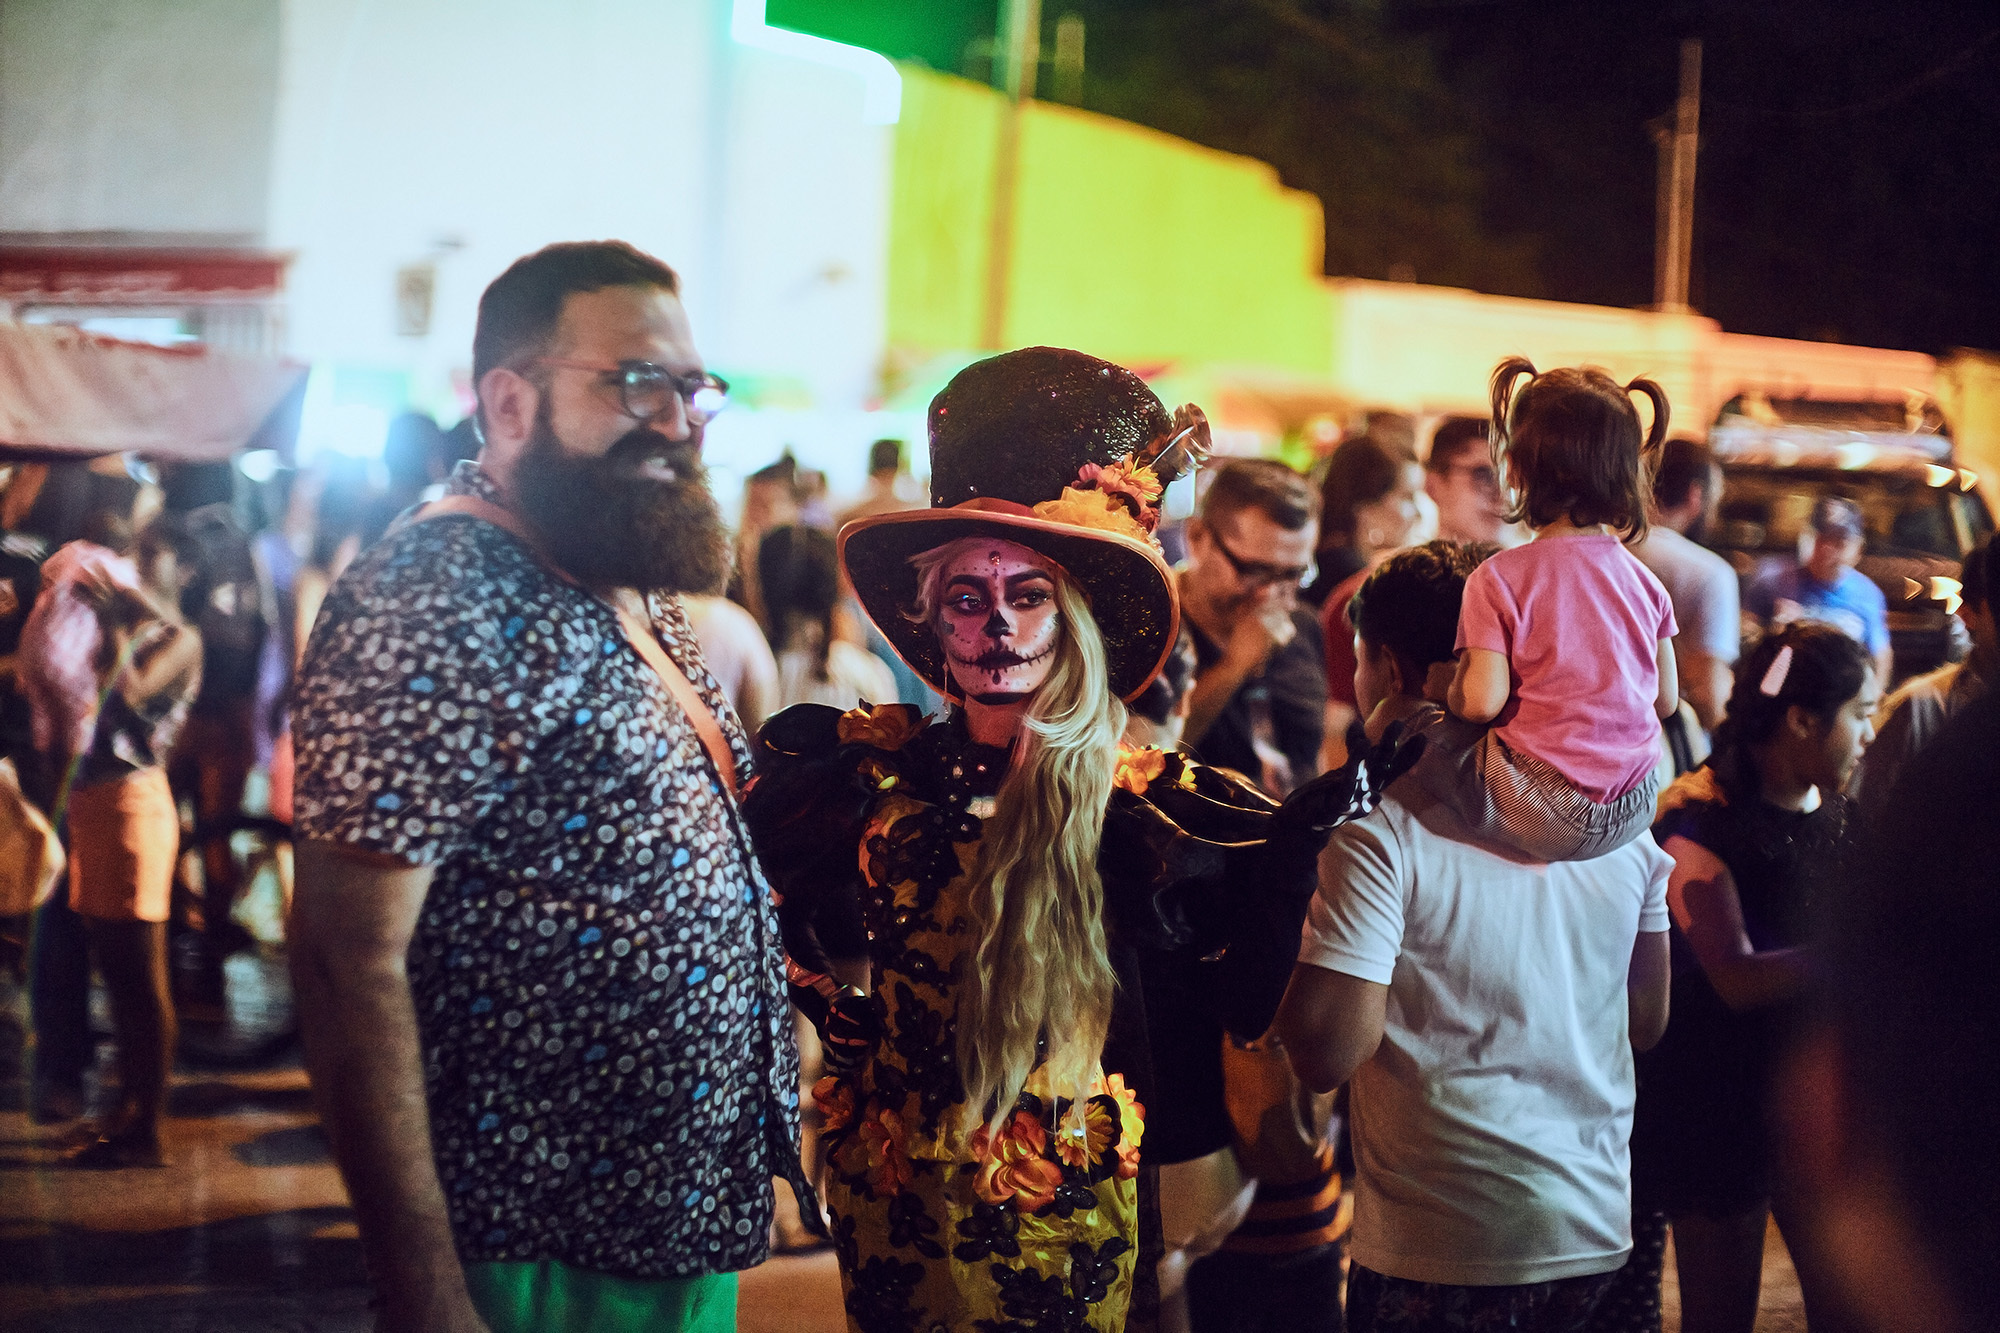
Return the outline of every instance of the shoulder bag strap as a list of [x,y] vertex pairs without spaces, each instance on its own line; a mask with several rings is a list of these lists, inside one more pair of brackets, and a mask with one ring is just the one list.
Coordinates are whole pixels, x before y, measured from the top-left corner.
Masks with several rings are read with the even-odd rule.
[[[689,720],[729,794],[734,798],[737,793],[737,773],[733,754],[720,725],[684,673],[663,648],[647,623],[630,609],[600,598],[615,613],[625,638],[661,680]],[[456,514],[474,517],[498,526],[520,540],[552,574],[577,587],[577,581],[550,561],[520,519],[508,509],[473,495],[450,495],[433,502],[411,517],[412,523]]]

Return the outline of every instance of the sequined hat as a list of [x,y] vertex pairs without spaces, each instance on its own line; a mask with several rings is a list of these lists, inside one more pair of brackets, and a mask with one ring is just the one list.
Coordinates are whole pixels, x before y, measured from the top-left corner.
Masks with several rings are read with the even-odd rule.
[[1126,369],[1075,351],[1036,346],[975,363],[955,376],[929,407],[932,508],[868,517],[849,523],[839,534],[841,563],[868,616],[912,669],[939,691],[948,691],[946,665],[933,629],[909,618],[919,590],[911,558],[962,537],[995,537],[1020,544],[1056,561],[1085,593],[1103,634],[1112,689],[1126,700],[1139,694],[1159,670],[1178,635],[1179,609],[1173,579],[1155,538],[1162,489],[1205,457],[1209,428],[1199,409],[1186,405],[1170,416],[1141,378]]

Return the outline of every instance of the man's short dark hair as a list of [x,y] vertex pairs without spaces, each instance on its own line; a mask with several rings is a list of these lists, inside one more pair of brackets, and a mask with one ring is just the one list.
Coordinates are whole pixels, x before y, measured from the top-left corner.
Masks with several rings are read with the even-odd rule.
[[568,296],[619,286],[653,287],[678,294],[678,276],[669,266],[623,241],[555,243],[517,260],[488,285],[480,300],[473,347],[473,381],[475,386],[491,369],[515,365],[547,352]]
[[1918,762],[1905,765],[1856,875],[1835,885],[1826,919],[1815,998],[1834,1031],[1843,1071],[1843,1114],[1857,1141],[1873,1146],[1887,1170],[1891,1192],[1949,1286],[1965,1329],[1993,1328],[2000,1315],[1993,1279],[1994,1254],[2000,1253],[2000,1154],[1993,1151],[2000,1113],[2000,973],[1992,964],[2000,939],[2000,899],[1994,889],[1993,811],[2000,806],[2000,698],[1990,694],[1954,716]]
[[1434,431],[1430,450],[1425,461],[1426,469],[1432,472],[1443,472],[1453,464],[1461,453],[1476,444],[1484,455],[1487,448],[1489,425],[1484,418],[1455,416],[1446,418]]
[[904,454],[904,443],[901,439],[883,438],[875,441],[870,445],[868,468],[870,475],[878,475],[885,472],[901,472]]
[[1432,665],[1453,660],[1464,585],[1472,571],[1499,548],[1489,543],[1461,543],[1439,539],[1397,552],[1386,560],[1356,590],[1347,606],[1348,621],[1368,646],[1390,650],[1409,688],[1419,688]]
[[1318,499],[1305,476],[1276,460],[1236,458],[1227,461],[1217,468],[1201,500],[1200,517],[1212,527],[1248,508],[1257,508],[1280,528],[1294,532],[1304,528],[1318,517]]
[[1662,509],[1677,506],[1686,500],[1691,487],[1699,487],[1703,502],[1707,502],[1714,477],[1714,458],[1711,450],[1703,443],[1686,437],[1673,437],[1664,444],[1656,465],[1652,488],[1654,503]]

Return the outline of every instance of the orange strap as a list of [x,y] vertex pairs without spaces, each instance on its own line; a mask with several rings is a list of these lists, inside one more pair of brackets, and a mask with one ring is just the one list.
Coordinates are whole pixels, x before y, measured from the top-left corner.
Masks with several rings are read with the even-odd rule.
[[[721,727],[683,672],[662,647],[648,625],[631,610],[600,598],[615,614],[627,641],[661,680],[686,715],[731,797],[737,796],[737,775],[733,754]],[[411,522],[457,514],[478,518],[498,526],[520,540],[552,574],[577,587],[577,581],[548,559],[533,536],[515,514],[501,506],[473,495],[448,495],[428,505],[411,518]]]

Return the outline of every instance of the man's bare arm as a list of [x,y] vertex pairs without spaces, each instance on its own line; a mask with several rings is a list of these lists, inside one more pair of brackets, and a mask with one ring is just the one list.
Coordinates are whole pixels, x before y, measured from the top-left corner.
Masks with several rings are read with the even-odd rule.
[[422,1330],[482,1331],[486,1328],[471,1305],[433,1161],[419,1041],[405,958],[433,871],[322,842],[304,842],[298,849],[297,882],[289,933],[293,978],[306,1059],[319,1112],[356,1212],[365,1254],[382,1303],[378,1328],[385,1333]]
[[1710,733],[1721,723],[1733,686],[1731,666],[1713,655],[1692,647],[1676,645],[1681,697],[1692,707],[1699,725]]
[[1300,1080],[1315,1092],[1328,1092],[1346,1082],[1381,1044],[1386,1016],[1387,986],[1307,963],[1298,963],[1273,1025]]
[[1650,1050],[1663,1036],[1668,1023],[1671,986],[1671,952],[1668,931],[1638,933],[1628,967],[1628,1030],[1630,1042],[1634,1049],[1642,1052]]

